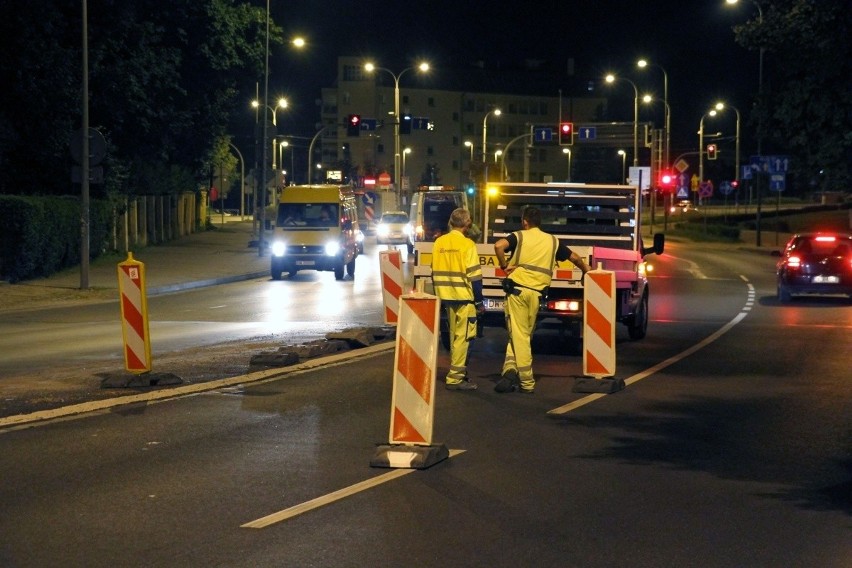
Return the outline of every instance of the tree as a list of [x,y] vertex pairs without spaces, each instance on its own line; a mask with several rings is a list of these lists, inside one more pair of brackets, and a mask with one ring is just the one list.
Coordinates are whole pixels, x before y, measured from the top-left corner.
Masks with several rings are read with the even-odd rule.
[[819,179],[823,190],[848,190],[852,177],[852,96],[852,44],[848,39],[852,31],[852,14],[846,0],[779,0],[772,3],[762,3],[763,19],[757,18],[735,28],[737,42],[751,50],[765,49],[764,96],[758,103],[752,122],[762,124],[764,138],[771,146],[770,151],[782,151],[791,153],[793,173],[806,182]]
[[[235,99],[240,85],[254,84],[263,72],[266,11],[232,0],[89,0],[90,126],[101,131],[108,143],[107,178],[104,189],[120,194],[167,193],[189,190],[206,184],[217,141],[224,135],[231,111],[241,107]],[[0,94],[0,193],[29,192],[59,194],[77,192],[70,184],[69,134],[80,126],[81,42],[81,5],[57,0],[34,2],[4,2],[0,12],[0,34],[15,48],[0,52],[0,76],[5,88]],[[280,27],[272,25],[270,42],[283,44]],[[187,179],[196,181],[187,188]]]

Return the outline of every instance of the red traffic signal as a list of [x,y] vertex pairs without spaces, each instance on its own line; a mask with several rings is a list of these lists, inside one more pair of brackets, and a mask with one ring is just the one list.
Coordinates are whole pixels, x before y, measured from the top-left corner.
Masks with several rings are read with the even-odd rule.
[[559,126],[559,145],[573,145],[573,137],[574,127],[573,123],[569,122],[562,122]]
[[350,114],[347,118],[347,136],[359,136],[361,127],[361,116],[357,114]]
[[708,144],[706,149],[707,151],[707,156],[709,160],[716,160],[717,158],[717,145],[715,144]]
[[676,185],[676,177],[670,170],[664,170],[660,172],[658,185],[662,188],[667,189],[673,189]]

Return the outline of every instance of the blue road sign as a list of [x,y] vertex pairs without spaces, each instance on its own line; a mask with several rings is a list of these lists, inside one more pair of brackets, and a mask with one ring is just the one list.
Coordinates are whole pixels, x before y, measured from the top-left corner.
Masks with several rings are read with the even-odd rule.
[[742,166],[741,165],[740,179],[745,180],[749,180],[753,179],[753,173],[754,171],[751,165],[746,165]]
[[362,198],[362,202],[366,205],[372,205],[376,202],[378,198],[377,194],[373,192],[368,191],[363,194]]
[[789,156],[777,155],[769,156],[768,165],[768,170],[770,174],[786,174],[788,171],[790,158]]
[[378,121],[374,118],[362,118],[360,128],[361,131],[373,131],[377,130]]
[[596,127],[592,126],[580,126],[577,130],[579,140],[592,140],[596,139]]
[[553,139],[553,129],[548,127],[534,127],[533,132],[533,142],[551,142]]
[[772,191],[781,192],[785,191],[785,183],[786,175],[782,173],[780,174],[771,174],[770,177],[769,189]]
[[724,195],[728,195],[733,192],[733,187],[731,183],[728,181],[722,181],[719,187],[719,191]]

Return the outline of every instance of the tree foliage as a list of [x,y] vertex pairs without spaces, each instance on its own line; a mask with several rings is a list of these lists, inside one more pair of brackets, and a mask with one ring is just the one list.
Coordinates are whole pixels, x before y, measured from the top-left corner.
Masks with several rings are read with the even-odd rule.
[[[234,0],[88,0],[90,127],[98,129],[107,139],[106,184],[92,187],[92,191],[125,194],[174,193],[206,185],[212,167],[220,162],[222,142],[232,109],[243,108],[235,100],[239,85],[254,84],[263,73],[266,21],[265,9]],[[0,52],[0,80],[5,84],[0,99],[0,193],[68,194],[78,191],[70,182],[69,135],[81,125],[82,22],[80,1],[42,0],[35,2],[4,2],[0,7],[0,32],[7,44],[16,47]],[[282,44],[280,29],[272,25],[270,42]]]
[[788,151],[793,157],[792,166],[797,177],[816,188],[827,190],[849,190],[852,182],[852,75],[852,13],[846,0],[776,0],[759,2],[762,14],[735,29],[737,41],[746,48],[756,51],[764,49],[764,71],[763,100],[757,103],[754,122],[761,125],[763,138],[771,144],[769,151]]

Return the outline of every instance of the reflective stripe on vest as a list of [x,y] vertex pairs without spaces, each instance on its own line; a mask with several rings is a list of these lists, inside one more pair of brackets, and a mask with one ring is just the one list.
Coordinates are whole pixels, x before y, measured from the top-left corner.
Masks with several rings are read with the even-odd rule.
[[481,280],[482,276],[479,260],[474,243],[457,230],[453,230],[438,238],[433,246],[432,267],[432,273],[433,287],[436,295],[443,300],[464,301],[473,301],[472,281]]

